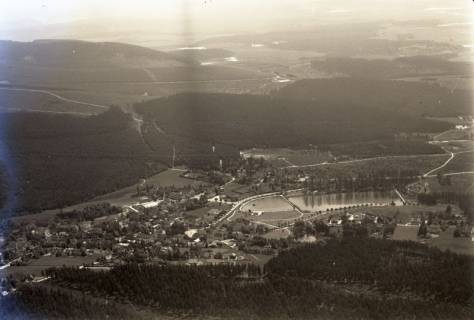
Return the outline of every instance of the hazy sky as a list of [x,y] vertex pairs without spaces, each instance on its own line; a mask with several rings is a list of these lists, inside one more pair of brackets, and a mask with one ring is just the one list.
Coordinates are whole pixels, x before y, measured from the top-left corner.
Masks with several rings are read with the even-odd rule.
[[383,19],[387,18],[402,20],[430,18],[442,19],[449,23],[466,23],[472,20],[473,1],[469,0],[310,0],[32,0],[16,0],[10,1],[0,0],[0,38],[5,39],[29,40],[37,38],[54,37],[69,37],[88,38],[94,34],[124,30],[158,30],[163,33],[179,33],[191,29],[197,33],[228,33],[254,31],[265,31],[304,28],[308,24]]

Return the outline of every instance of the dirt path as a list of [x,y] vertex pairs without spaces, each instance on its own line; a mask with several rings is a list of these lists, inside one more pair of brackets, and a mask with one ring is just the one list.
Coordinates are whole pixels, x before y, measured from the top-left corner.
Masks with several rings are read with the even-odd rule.
[[421,154],[417,155],[401,155],[387,156],[383,156],[368,158],[349,160],[334,162],[324,162],[315,164],[299,165],[294,165],[290,166],[282,167],[282,169],[288,168],[306,168],[322,166],[340,164],[347,164],[363,162],[371,161],[375,160],[394,159],[408,158],[429,157],[438,157],[446,155],[444,154]]
[[443,168],[447,165],[454,159],[455,155],[453,152],[448,151],[443,148],[444,150],[450,154],[450,157],[441,165],[431,170],[424,174],[423,175],[424,178],[432,176],[433,173]]
[[95,107],[107,110],[109,106],[91,103],[77,100],[66,98],[50,91],[37,89],[17,88],[9,88],[1,87],[0,90],[13,91],[31,92],[35,93],[39,93],[49,95],[62,101],[83,105]]

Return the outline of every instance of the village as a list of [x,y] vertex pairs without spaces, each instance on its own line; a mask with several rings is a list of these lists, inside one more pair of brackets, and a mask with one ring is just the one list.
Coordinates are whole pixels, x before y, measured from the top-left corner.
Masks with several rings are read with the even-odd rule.
[[309,185],[307,176],[297,173],[283,175],[264,160],[243,159],[238,166],[230,170],[203,170],[175,169],[172,173],[180,179],[200,183],[162,186],[153,184],[143,179],[137,185],[130,203],[119,206],[106,202],[97,203],[70,211],[65,210],[48,219],[35,221],[12,221],[2,226],[9,229],[8,237],[0,240],[3,250],[1,272],[20,281],[41,281],[46,279],[42,274],[45,269],[56,266],[73,265],[94,270],[106,270],[118,265],[129,263],[175,264],[199,265],[203,264],[238,263],[262,265],[281,251],[304,243],[324,241],[331,238],[354,237],[368,237],[399,240],[413,240],[428,244],[447,233],[470,242],[472,227],[457,206],[440,204],[430,207],[406,202],[387,200],[383,203],[362,203],[316,210],[301,209],[296,205],[259,210],[259,201],[291,195],[288,190],[300,192],[302,199],[310,199],[320,193]]

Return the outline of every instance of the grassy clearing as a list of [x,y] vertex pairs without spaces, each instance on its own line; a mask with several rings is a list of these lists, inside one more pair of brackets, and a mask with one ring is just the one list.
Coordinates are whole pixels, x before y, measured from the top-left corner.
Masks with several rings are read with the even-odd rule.
[[418,226],[397,226],[392,237],[393,240],[407,240],[416,241],[417,239],[417,235],[419,228]]
[[90,264],[96,260],[98,256],[96,255],[89,255],[91,256],[79,257],[63,257],[47,256],[43,256],[38,259],[34,259],[30,260],[29,264],[25,266],[12,266],[3,270],[8,274],[32,274],[37,276],[41,275],[41,271],[52,267],[69,266],[77,266],[85,264]]
[[436,136],[436,139],[440,141],[454,140],[458,140],[469,139],[472,135],[472,129],[460,130],[456,129],[452,129],[442,133],[440,135]]
[[461,141],[454,141],[444,142],[438,143],[438,145],[449,151],[454,153],[472,150],[474,150],[474,141],[470,140],[463,140]]
[[428,183],[428,190],[433,193],[451,192],[460,193],[474,191],[474,174],[466,174],[462,175],[454,175],[449,177],[450,184],[446,183],[446,178],[442,179],[442,185],[437,177],[428,178],[423,181],[423,183]]
[[448,250],[462,254],[474,255],[474,242],[469,238],[454,238],[453,234],[456,227],[452,226],[445,231],[440,233],[438,238],[430,239],[427,243],[430,245],[437,247],[442,250]]
[[440,155],[405,156],[368,159],[335,163],[330,163],[325,165],[297,168],[293,170],[309,171],[323,178],[339,176],[350,176],[355,177],[358,175],[365,175],[371,173],[375,173],[383,171],[404,172],[404,171],[416,173],[420,175],[432,169],[441,165],[449,158],[449,154],[444,154]]
[[284,239],[288,238],[291,234],[291,232],[287,229],[275,229],[277,230],[272,230],[262,236],[267,239]]
[[242,198],[248,197],[252,194],[250,191],[250,187],[245,185],[239,184],[235,182],[231,182],[231,183],[226,184],[224,188],[224,194],[229,197]]
[[332,155],[326,151],[320,151],[316,149],[299,149],[277,148],[267,149],[256,148],[252,149],[243,151],[246,156],[257,158],[263,158],[274,163],[277,166],[300,165],[304,165],[321,163],[329,161],[333,159]]
[[192,185],[206,185],[207,183],[202,181],[191,179],[185,178],[181,176],[184,172],[179,170],[168,169],[156,175],[147,178],[147,183],[151,185],[157,185],[163,187],[167,187],[174,186],[179,188]]

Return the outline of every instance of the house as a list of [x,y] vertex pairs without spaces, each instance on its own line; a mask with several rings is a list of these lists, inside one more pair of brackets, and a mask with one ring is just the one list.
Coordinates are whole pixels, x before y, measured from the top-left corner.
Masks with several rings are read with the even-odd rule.
[[184,232],[184,233],[188,238],[193,239],[193,238],[197,233],[198,235],[198,229],[190,229]]
[[220,242],[226,245],[231,248],[235,248],[236,246],[236,240],[234,239],[225,239]]
[[80,227],[83,232],[87,232],[91,230],[92,226],[92,222],[90,221],[85,221],[80,223]]
[[159,200],[155,201],[151,201],[145,202],[138,204],[140,205],[147,209],[150,208],[157,207],[162,201],[163,200]]

